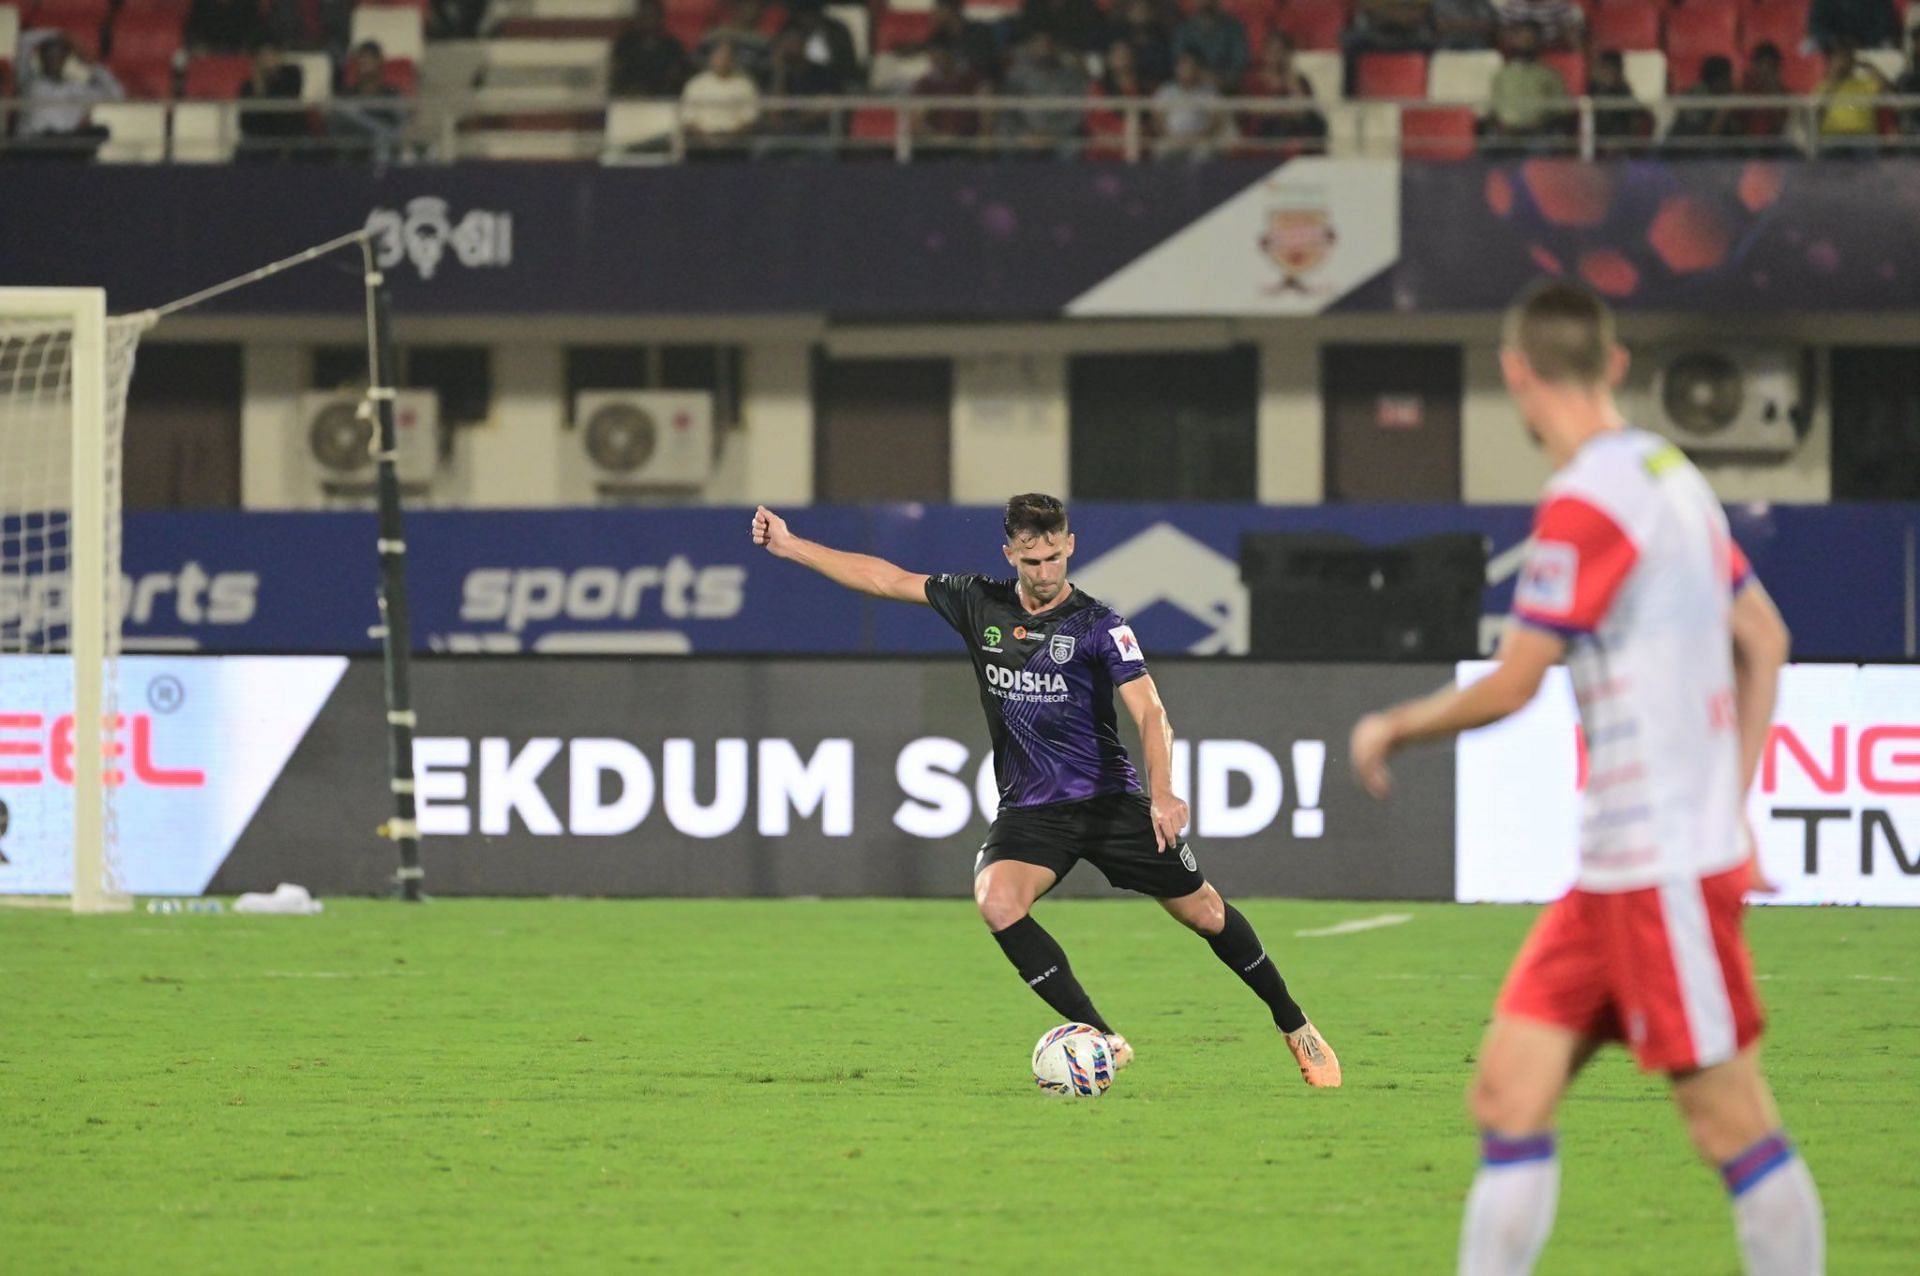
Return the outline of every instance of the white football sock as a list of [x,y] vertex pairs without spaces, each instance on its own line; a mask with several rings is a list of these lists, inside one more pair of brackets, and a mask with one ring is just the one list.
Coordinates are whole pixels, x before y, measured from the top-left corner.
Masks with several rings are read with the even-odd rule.
[[1775,1132],[1722,1167],[1723,1180],[1731,1194],[1740,1249],[1748,1276],[1821,1276],[1825,1269],[1824,1213],[1812,1176],[1783,1133]]
[[1485,1132],[1482,1137],[1483,1162],[1467,1200],[1460,1246],[1459,1269],[1461,1276],[1526,1276],[1530,1273],[1553,1227],[1561,1174],[1552,1133],[1511,1139]]

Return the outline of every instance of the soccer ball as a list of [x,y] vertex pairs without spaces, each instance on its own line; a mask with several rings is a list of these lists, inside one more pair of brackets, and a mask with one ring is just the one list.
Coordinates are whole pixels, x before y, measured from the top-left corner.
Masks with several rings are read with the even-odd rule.
[[1032,1067],[1035,1082],[1042,1091],[1066,1097],[1098,1097],[1111,1086],[1115,1068],[1111,1050],[1104,1034],[1084,1023],[1067,1023],[1053,1029],[1040,1038],[1033,1052]]

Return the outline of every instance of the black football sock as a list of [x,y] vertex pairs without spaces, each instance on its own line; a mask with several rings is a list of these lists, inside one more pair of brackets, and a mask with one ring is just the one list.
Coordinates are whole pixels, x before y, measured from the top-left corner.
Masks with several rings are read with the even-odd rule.
[[1095,1009],[1090,999],[1075,977],[1064,952],[1052,936],[1029,915],[1010,926],[994,933],[994,937],[1019,974],[1036,993],[1066,1021],[1090,1024],[1105,1034],[1112,1031]]
[[1244,983],[1269,1006],[1276,1024],[1284,1032],[1294,1032],[1307,1022],[1306,1015],[1289,995],[1285,982],[1250,924],[1231,903],[1225,905],[1225,925],[1219,934],[1206,937],[1215,955],[1238,974]]

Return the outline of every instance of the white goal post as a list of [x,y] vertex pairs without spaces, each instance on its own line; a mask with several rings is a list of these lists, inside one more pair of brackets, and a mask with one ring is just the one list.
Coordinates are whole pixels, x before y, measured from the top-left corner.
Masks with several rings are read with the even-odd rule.
[[120,869],[114,799],[116,760],[127,748],[118,717],[117,675],[121,632],[122,433],[135,349],[146,318],[108,318],[105,291],[95,288],[0,288],[0,802],[6,803],[0,853],[10,889],[29,895],[70,897],[75,912],[125,911],[131,903]]

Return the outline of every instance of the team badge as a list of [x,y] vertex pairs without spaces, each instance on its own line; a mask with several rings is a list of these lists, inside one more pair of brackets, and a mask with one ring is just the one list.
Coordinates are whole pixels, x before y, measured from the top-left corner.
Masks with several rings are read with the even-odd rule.
[[1076,645],[1076,638],[1071,635],[1056,634],[1051,637],[1049,644],[1049,652],[1056,664],[1067,664],[1072,658]]

